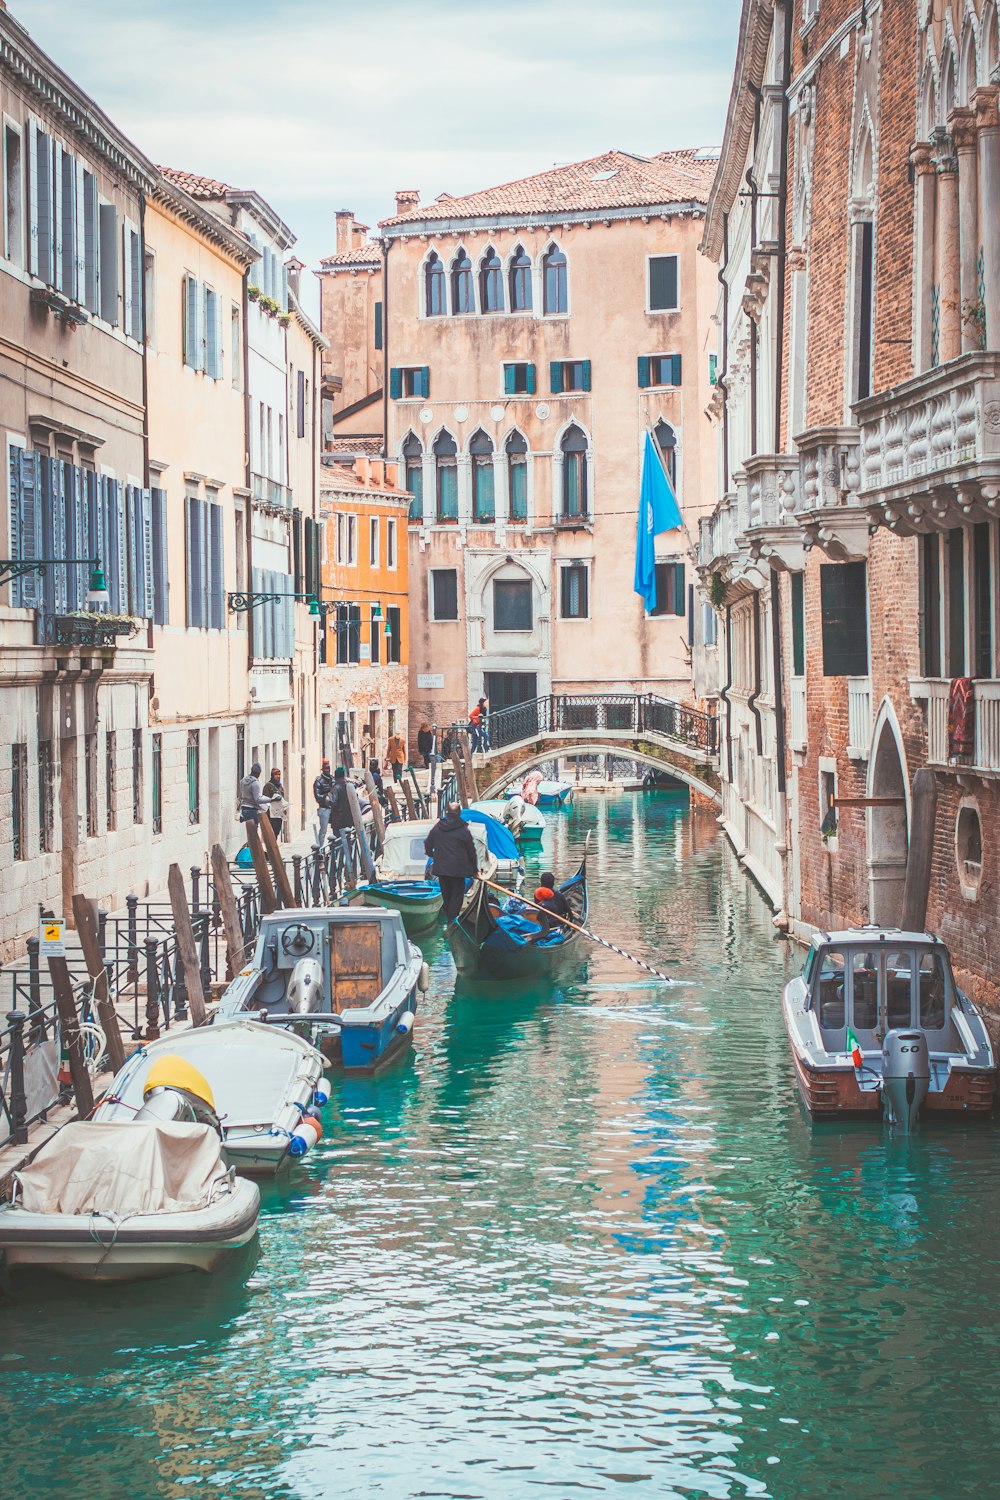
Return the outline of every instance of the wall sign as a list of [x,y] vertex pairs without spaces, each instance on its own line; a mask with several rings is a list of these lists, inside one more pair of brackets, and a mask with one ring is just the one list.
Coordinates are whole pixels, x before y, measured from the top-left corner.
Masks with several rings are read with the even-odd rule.
[[443,689],[445,685],[445,679],[444,674],[423,673],[417,675],[417,684],[418,688],[431,689]]

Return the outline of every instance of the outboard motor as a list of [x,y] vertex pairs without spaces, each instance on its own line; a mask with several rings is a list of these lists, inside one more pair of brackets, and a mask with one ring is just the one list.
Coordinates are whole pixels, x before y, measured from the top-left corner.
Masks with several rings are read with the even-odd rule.
[[882,1090],[888,1123],[909,1134],[917,1120],[921,1108],[929,1090],[930,1074],[929,1054],[926,1037],[921,1031],[891,1030],[885,1036],[882,1053]]
[[290,1014],[308,1014],[322,1009],[323,973],[321,961],[314,958],[302,958],[297,961],[293,969],[287,990],[287,1007]]

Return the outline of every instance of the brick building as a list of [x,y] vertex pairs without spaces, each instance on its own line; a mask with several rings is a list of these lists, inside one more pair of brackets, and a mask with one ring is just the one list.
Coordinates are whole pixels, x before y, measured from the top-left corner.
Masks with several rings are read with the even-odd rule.
[[[928,924],[948,941],[967,987],[987,1003],[1000,999],[986,945],[996,919],[995,835],[1000,831],[1000,688],[997,658],[997,513],[1000,492],[1000,245],[996,228],[1000,196],[996,23],[990,5],[955,17],[838,3],[775,5],[746,0],[724,145],[707,215],[704,249],[720,266],[720,377],[712,408],[719,438],[719,504],[701,529],[699,560],[705,588],[719,608],[724,740],[724,825],[733,845],[776,907],[776,922],[797,931],[872,921]],[[961,680],[974,698],[974,727],[953,715],[949,734],[948,697]]]

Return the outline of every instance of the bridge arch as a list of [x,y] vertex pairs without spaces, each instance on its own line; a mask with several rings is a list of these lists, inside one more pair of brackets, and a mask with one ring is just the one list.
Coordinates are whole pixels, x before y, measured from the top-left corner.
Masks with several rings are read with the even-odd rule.
[[[628,741],[597,738],[591,741],[575,739],[568,743],[556,741],[539,750],[526,747],[524,753],[517,754],[499,777],[495,777],[481,794],[484,800],[499,796],[503,789],[534,766],[556,759],[581,755],[608,754],[620,759],[631,759],[648,768],[666,772],[718,806],[721,801],[719,791],[691,770],[672,759],[670,751],[664,750],[659,756],[636,748]],[[487,762],[485,773],[490,774],[491,768]]]

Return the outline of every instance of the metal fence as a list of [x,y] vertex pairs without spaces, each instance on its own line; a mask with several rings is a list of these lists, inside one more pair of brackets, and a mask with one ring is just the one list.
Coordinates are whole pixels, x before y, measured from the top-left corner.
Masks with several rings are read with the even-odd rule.
[[484,730],[473,745],[474,750],[494,751],[548,735],[585,732],[597,734],[604,732],[627,733],[636,736],[652,734],[675,741],[678,745],[713,756],[718,753],[718,722],[716,716],[654,694],[594,694],[590,695],[548,695],[490,714]]

